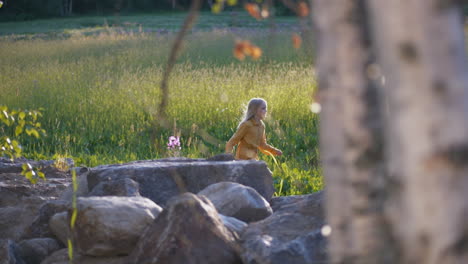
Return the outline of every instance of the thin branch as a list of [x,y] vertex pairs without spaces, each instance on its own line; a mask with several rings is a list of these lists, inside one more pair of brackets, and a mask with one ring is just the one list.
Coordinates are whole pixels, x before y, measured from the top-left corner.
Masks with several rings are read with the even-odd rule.
[[202,1],[200,0],[193,0],[188,16],[187,16],[181,29],[178,33],[174,43],[171,50],[170,54],[161,83],[160,89],[162,98],[159,106],[158,113],[159,121],[163,121],[166,120],[166,107],[168,103],[168,83],[170,76],[170,74],[175,64],[175,62],[178,56],[185,36],[189,29],[191,28],[197,17],[199,12],[198,12],[201,7]]

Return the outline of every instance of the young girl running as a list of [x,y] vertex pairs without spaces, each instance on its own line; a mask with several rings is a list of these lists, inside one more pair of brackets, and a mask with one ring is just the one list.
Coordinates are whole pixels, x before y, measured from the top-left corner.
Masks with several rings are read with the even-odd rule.
[[264,99],[258,98],[252,98],[249,102],[242,121],[240,123],[236,132],[226,144],[226,153],[232,153],[233,147],[238,144],[237,148],[235,158],[242,160],[258,159],[258,150],[262,151],[265,154],[282,155],[281,151],[267,144],[265,133],[265,126],[262,120],[265,118],[267,111],[267,103]]

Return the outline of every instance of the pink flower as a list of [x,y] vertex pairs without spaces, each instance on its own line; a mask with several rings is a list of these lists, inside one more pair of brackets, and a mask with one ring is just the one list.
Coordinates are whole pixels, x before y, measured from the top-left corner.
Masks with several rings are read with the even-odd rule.
[[177,146],[179,150],[180,148],[181,150],[180,143],[180,137],[169,136],[169,141],[167,145],[168,147],[168,149],[175,149]]

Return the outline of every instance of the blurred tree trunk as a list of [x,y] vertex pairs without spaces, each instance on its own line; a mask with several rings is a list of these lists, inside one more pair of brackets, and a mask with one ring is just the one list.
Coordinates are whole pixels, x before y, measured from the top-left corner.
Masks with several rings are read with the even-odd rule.
[[[468,71],[460,9],[454,1],[430,0],[391,1],[385,0],[313,0],[318,42],[317,70],[320,90],[319,97],[323,107],[321,118],[321,154],[327,187],[327,217],[333,231],[330,240],[330,261],[336,263],[468,263],[468,149]],[[380,79],[384,77],[382,86],[376,85]],[[375,51],[378,63],[373,61]]]
[[333,263],[384,263],[391,260],[392,252],[385,250],[390,239],[383,215],[383,207],[385,195],[384,185],[385,181],[383,151],[382,119],[378,94],[376,67],[368,25],[368,16],[364,0],[316,0],[314,5],[318,42],[318,56],[317,60],[319,83],[319,97],[323,107],[320,123],[321,147],[321,156],[326,175],[328,220],[333,229],[330,239],[330,258]]

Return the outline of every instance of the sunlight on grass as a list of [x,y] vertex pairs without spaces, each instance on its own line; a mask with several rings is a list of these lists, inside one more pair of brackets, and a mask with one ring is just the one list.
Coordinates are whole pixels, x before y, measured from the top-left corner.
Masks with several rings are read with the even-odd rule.
[[[93,30],[100,31],[95,34],[85,34],[79,29],[69,29],[66,38],[42,38],[20,39],[13,36],[4,37],[0,43],[1,70],[0,83],[1,98],[0,105],[4,104],[11,108],[44,108],[44,116],[41,121],[48,134],[41,142],[34,142],[24,139],[25,152],[31,157],[41,158],[67,154],[75,159],[77,165],[93,166],[142,159],[151,159],[167,157],[166,140],[175,130],[181,132],[181,156],[197,158],[204,158],[224,152],[224,144],[234,132],[241,114],[241,108],[251,97],[263,97],[269,102],[270,117],[266,121],[268,139],[271,144],[283,150],[284,156],[278,158],[278,165],[273,164],[269,157],[262,156],[274,173],[276,186],[283,179],[280,195],[308,193],[323,188],[318,162],[318,152],[317,117],[309,109],[315,87],[312,64],[312,54],[304,49],[296,51],[290,42],[290,32],[277,32],[271,35],[268,30],[250,29],[233,31],[219,28],[196,32],[189,35],[182,54],[175,67],[170,82],[170,102],[167,110],[174,129],[162,129],[154,118],[160,98],[159,84],[174,35],[169,33],[149,33],[144,30],[128,32],[116,28],[86,28],[88,33]],[[234,40],[239,38],[248,39],[264,49],[264,55],[257,61],[249,60],[239,63],[232,55]]]

